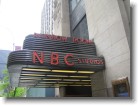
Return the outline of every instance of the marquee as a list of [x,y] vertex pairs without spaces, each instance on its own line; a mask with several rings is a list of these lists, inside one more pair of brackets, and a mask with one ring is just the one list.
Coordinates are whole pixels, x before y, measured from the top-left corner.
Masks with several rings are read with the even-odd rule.
[[72,37],[66,37],[53,35],[43,34],[36,34],[32,35],[29,35],[25,38],[23,46],[23,50],[15,51],[11,52],[8,58],[8,62],[7,66],[9,70],[11,79],[11,82],[12,86],[17,86],[38,87],[51,87],[70,86],[91,86],[90,75],[103,70],[105,69],[105,62],[103,57],[98,57],[96,54],[96,49],[95,44],[93,41],[85,39]]

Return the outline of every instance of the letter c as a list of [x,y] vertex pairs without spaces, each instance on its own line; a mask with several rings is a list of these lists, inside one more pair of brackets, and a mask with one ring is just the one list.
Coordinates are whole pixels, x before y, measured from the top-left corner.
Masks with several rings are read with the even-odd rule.
[[67,58],[72,57],[74,56],[71,54],[67,54],[64,58],[65,63],[69,66],[73,66],[75,64],[73,62],[69,63],[67,60]]

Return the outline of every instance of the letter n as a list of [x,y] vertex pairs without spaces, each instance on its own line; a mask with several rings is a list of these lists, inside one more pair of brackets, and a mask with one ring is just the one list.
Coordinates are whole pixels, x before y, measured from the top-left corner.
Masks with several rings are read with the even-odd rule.
[[42,56],[39,57],[38,53],[35,51],[33,51],[33,63],[36,63],[36,57],[42,65],[44,62],[44,53],[42,52],[39,54]]

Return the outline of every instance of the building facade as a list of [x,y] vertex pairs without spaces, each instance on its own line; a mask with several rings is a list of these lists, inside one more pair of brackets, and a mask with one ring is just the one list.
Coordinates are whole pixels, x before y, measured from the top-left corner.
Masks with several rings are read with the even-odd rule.
[[54,23],[54,17],[53,19],[54,13],[54,0],[45,0],[44,6],[42,11],[41,18],[41,33],[43,34],[47,34],[45,33],[49,34],[53,34],[54,28],[53,21]]
[[8,55],[9,55],[11,51],[7,50],[0,50],[0,79],[4,78],[3,77],[3,75],[2,71],[7,69],[7,63]]
[[[94,41],[96,46],[98,56],[104,56],[106,64],[106,69],[101,72],[96,73],[91,75],[92,85],[91,89],[92,91],[92,96],[98,97],[103,97],[107,96],[110,97],[114,96],[113,86],[112,83],[113,81],[122,79],[127,78],[128,80],[129,86],[131,85],[130,78],[130,24],[130,1],[128,0],[56,0],[54,4],[54,34],[64,36],[70,36],[84,38],[89,39]],[[66,94],[66,90],[70,88],[61,87],[60,90],[60,96],[65,96]]]

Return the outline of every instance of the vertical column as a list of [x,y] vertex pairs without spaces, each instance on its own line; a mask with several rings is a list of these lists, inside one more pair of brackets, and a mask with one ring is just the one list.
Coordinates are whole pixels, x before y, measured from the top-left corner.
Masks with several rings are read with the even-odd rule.
[[95,97],[107,97],[107,90],[105,81],[104,72],[102,71],[98,72],[94,73],[96,74],[91,75],[91,79],[92,91],[92,96]]
[[130,49],[131,49],[130,46],[131,45],[130,40],[131,39],[130,36],[130,23],[131,25],[130,20],[130,0],[118,0],[118,2],[117,0],[120,12],[124,27],[127,38],[128,44]]
[[60,94],[59,92],[60,96],[61,97],[65,97],[65,87],[59,87],[59,90]]
[[[54,5],[54,33],[55,35],[64,36],[70,36],[70,27],[69,12],[69,0],[55,0]],[[60,97],[64,97],[65,95],[65,87],[60,87],[58,91],[58,87],[56,90],[56,94],[57,96],[59,95]]]
[[55,88],[55,97],[59,97],[60,96],[59,92],[59,88]]
[[55,0],[55,4],[54,8],[55,6],[54,11],[54,34],[64,36],[70,36],[70,27],[69,12],[69,0]]
[[61,0],[62,4],[62,13],[61,11],[62,15],[61,13],[62,17],[62,36],[68,36],[69,38],[70,34],[70,25],[69,12],[69,0]]

